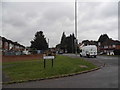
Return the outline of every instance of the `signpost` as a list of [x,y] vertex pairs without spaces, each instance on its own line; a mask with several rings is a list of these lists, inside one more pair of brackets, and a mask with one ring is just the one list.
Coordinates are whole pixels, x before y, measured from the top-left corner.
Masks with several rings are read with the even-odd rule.
[[52,62],[52,68],[53,66],[53,59],[56,57],[52,56],[45,56],[43,57],[44,61],[44,69],[46,65],[46,60],[51,60]]

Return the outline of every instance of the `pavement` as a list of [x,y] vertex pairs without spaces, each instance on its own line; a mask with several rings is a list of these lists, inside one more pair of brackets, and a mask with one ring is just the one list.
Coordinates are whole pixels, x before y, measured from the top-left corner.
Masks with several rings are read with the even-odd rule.
[[[94,63],[94,64],[98,66],[102,66],[101,69],[87,73],[77,75],[73,76],[66,77],[53,79],[43,80],[39,81],[35,81],[20,83],[13,84],[3,85],[3,88],[118,88],[118,57],[106,56],[97,56],[97,58],[83,58],[89,61]],[[80,58],[79,55],[69,54],[63,54],[71,57],[76,57]],[[105,67],[104,65],[105,63]]]

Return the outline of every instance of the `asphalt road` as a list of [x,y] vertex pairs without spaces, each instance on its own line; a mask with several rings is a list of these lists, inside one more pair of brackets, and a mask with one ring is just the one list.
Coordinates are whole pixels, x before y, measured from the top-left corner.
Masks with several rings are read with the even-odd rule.
[[[3,88],[118,88],[118,57],[104,56],[97,56],[97,58],[84,58],[90,61],[94,61],[93,62],[98,64],[99,66],[98,62],[103,63],[105,63],[105,67],[102,67],[101,69],[91,72],[78,75],[67,77],[55,79],[51,79],[47,80],[37,81],[27,82],[15,84],[3,85]],[[66,54],[69,56],[74,57],[78,57],[80,56],[76,56],[72,54]]]

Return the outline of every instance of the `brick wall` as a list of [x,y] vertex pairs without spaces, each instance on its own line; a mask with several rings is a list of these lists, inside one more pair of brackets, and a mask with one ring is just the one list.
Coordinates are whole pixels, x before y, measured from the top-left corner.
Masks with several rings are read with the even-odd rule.
[[116,45],[116,49],[120,49],[120,45]]
[[2,62],[10,62],[19,61],[32,60],[39,60],[43,58],[43,54],[37,54],[35,55],[20,55],[16,56],[18,55],[12,56],[2,56]]

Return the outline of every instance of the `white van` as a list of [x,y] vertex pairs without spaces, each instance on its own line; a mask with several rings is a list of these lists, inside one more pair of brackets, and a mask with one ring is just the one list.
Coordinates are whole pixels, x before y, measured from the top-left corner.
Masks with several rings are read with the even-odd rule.
[[94,45],[86,45],[88,46],[83,46],[81,49],[80,56],[83,57],[81,56],[89,57],[93,57],[91,56],[96,57],[97,55],[97,47]]

